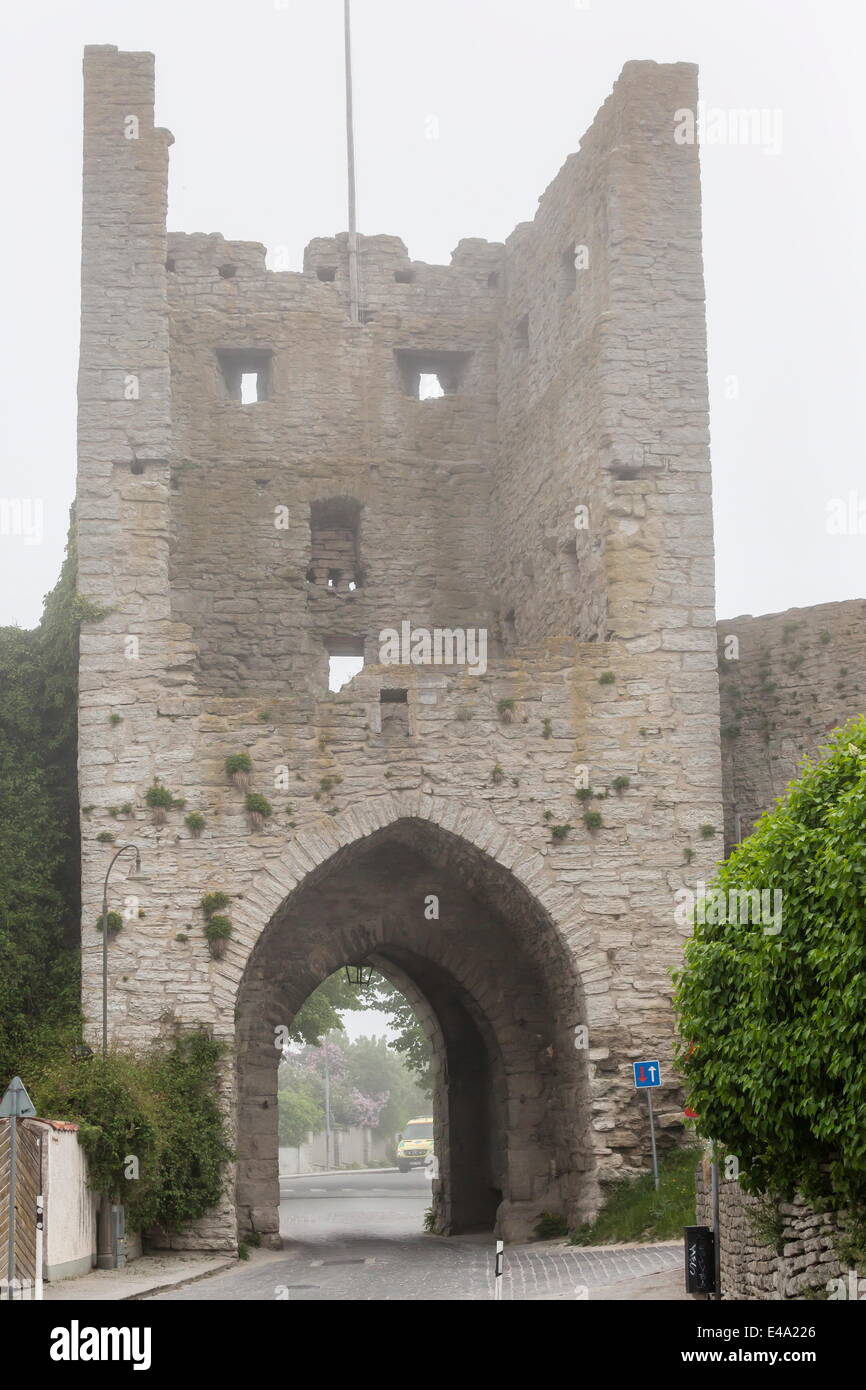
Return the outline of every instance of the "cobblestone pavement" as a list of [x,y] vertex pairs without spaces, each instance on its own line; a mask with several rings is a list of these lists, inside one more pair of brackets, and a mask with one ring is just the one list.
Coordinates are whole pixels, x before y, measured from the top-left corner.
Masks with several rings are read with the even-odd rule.
[[[420,1233],[431,1190],[423,1173],[347,1172],[282,1179],[281,1228],[288,1247],[281,1252],[254,1251],[249,1262],[199,1282],[153,1296],[164,1300],[418,1301],[462,1300],[481,1301],[495,1297],[495,1243],[489,1234],[447,1239]],[[548,1243],[507,1247],[498,1298],[506,1300],[601,1298],[606,1285],[615,1299],[636,1280],[646,1282],[646,1292],[634,1295],[652,1297],[653,1277],[682,1275],[681,1243],[593,1249]]]
[[[494,1248],[488,1240],[482,1244],[418,1235],[384,1240],[346,1240],[330,1245],[300,1245],[289,1253],[256,1252],[249,1263],[184,1288],[156,1296],[167,1300],[420,1301],[458,1300],[481,1301],[494,1297]],[[604,1286],[623,1280],[682,1270],[682,1249],[679,1243],[614,1250],[554,1246],[508,1247],[500,1295],[502,1300],[528,1300],[548,1298],[592,1299],[603,1295]]]

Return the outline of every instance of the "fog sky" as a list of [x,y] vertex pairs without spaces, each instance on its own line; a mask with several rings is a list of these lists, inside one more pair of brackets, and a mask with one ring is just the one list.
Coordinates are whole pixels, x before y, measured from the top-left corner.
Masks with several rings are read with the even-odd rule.
[[[462,236],[503,240],[517,222],[532,218],[538,197],[586,129],[626,60],[697,61],[707,107],[757,107],[782,113],[782,152],[768,155],[761,147],[705,145],[702,156],[719,616],[757,613],[866,595],[866,533],[827,534],[827,504],[853,493],[866,512],[862,397],[866,354],[866,133],[861,98],[864,24],[855,0],[586,0],[353,0],[360,231],[401,235],[414,259],[445,263]],[[0,498],[43,499],[44,540],[0,534],[0,622],[33,626],[60,567],[73,491],[80,243],[81,51],[87,42],[154,51],[157,59],[157,122],[172,129],[169,228],[284,246],[295,269],[310,238],[345,229],[341,0],[41,0],[37,6],[7,0],[0,26],[1,111],[5,137],[4,330],[0,346]]]

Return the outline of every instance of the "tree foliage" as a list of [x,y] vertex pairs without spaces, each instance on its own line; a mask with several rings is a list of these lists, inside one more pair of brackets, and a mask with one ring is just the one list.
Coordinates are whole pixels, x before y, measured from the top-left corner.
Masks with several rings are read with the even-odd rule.
[[0,1086],[17,1071],[24,1075],[30,1058],[50,1054],[76,1031],[79,1009],[77,941],[80,910],[80,860],[76,766],[78,620],[74,616],[76,573],[74,549],[71,545],[57,585],[47,599],[40,626],[30,632],[12,627],[0,628]]
[[822,761],[806,764],[802,775],[719,869],[714,885],[718,890],[781,889],[783,896],[780,932],[764,924],[697,923],[677,983],[676,1004],[683,1043],[679,1063],[686,1077],[691,1107],[699,1113],[698,1129],[738,1157],[748,1190],[789,1195],[797,1188],[813,1203],[863,1210],[866,1199],[866,717],[838,732]]

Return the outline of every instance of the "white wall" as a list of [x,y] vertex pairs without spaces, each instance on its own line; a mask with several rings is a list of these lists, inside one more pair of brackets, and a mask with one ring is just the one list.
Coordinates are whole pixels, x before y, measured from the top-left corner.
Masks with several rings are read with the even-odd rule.
[[306,1173],[349,1166],[355,1164],[363,1166],[371,1165],[385,1160],[389,1139],[363,1126],[331,1131],[330,1153],[326,1155],[326,1136],[324,1132],[308,1135],[307,1141],[299,1147],[279,1147],[279,1170],[281,1175]]

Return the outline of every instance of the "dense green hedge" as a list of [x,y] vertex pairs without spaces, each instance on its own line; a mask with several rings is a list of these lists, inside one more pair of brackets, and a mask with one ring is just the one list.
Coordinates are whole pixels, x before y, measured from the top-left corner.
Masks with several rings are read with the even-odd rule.
[[866,1206],[866,718],[861,717],[836,735],[823,761],[811,765],[719,870],[713,886],[723,892],[757,888],[783,891],[781,929],[776,933],[765,924],[697,923],[677,985],[676,1002],[683,1045],[679,1063],[686,1077],[691,1107],[699,1113],[698,1130],[738,1157],[746,1189],[788,1195],[798,1188],[812,1203],[861,1210]]
[[67,1051],[49,1060],[29,1083],[38,1114],[79,1123],[81,1142],[88,1155],[90,1187],[124,1203],[129,1229],[181,1230],[220,1202],[224,1164],[231,1156],[218,1094],[221,1046],[204,1033],[180,1035],[168,1049],[154,1048],[141,1055],[113,1051],[78,1062]]

